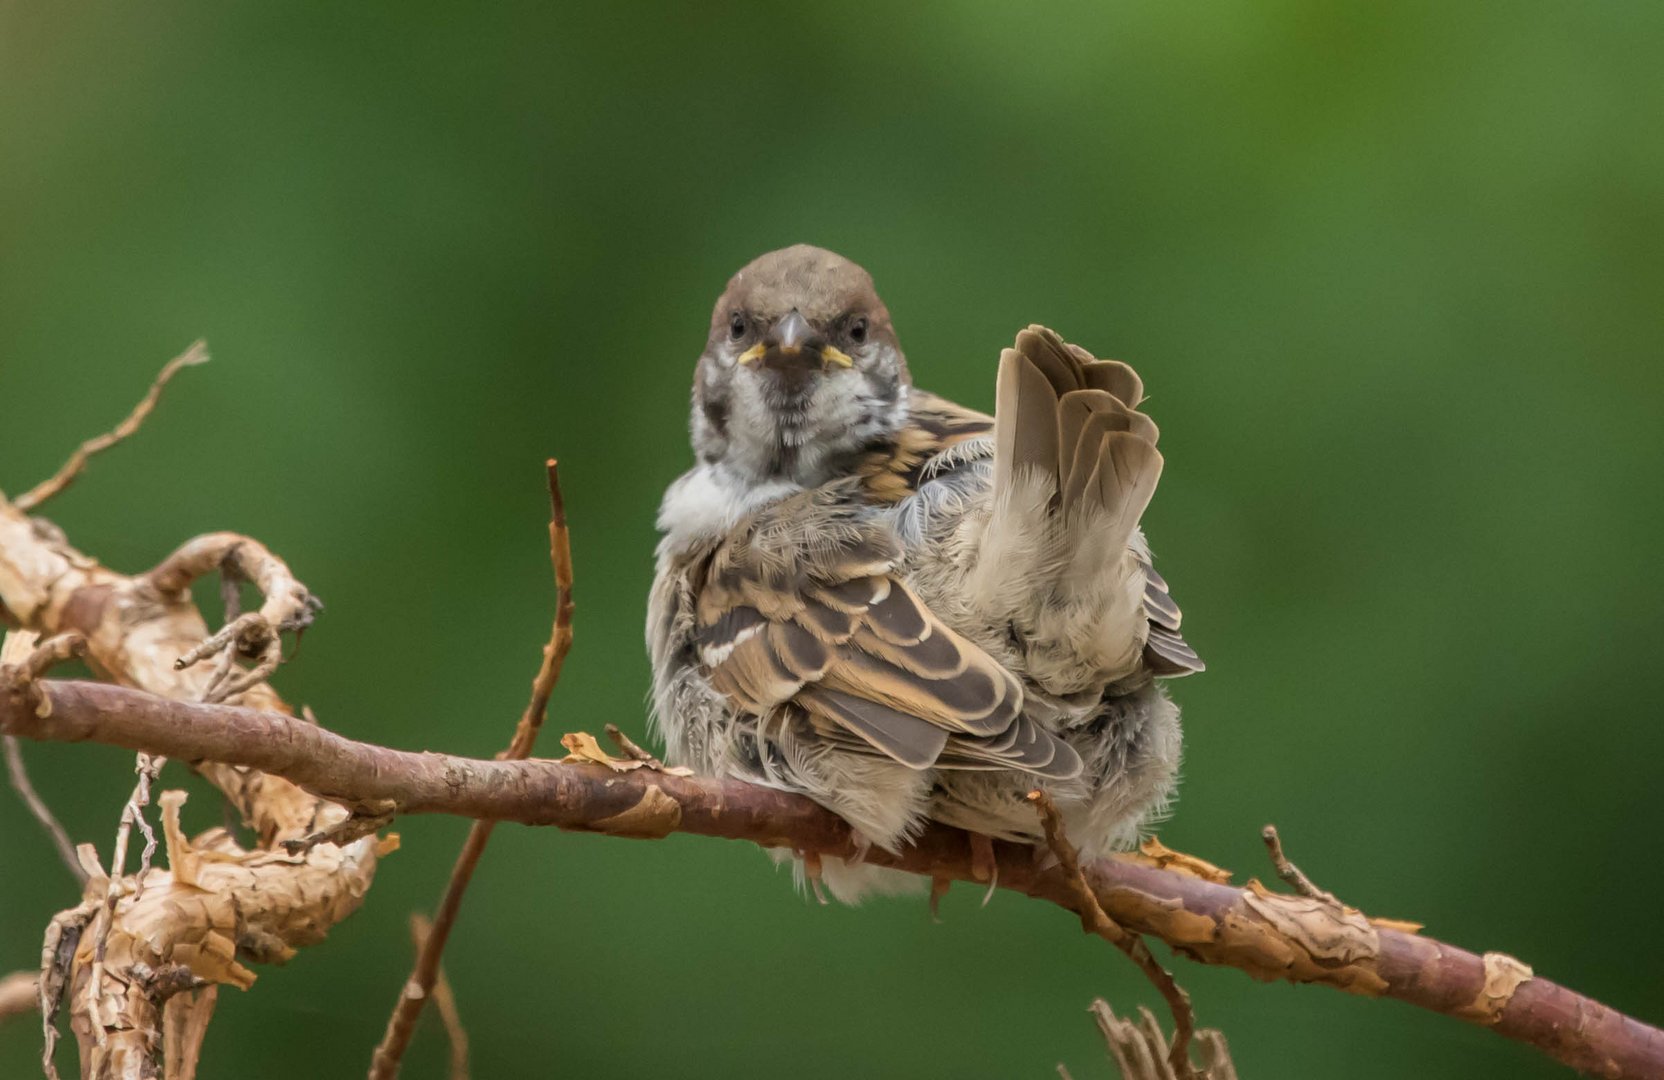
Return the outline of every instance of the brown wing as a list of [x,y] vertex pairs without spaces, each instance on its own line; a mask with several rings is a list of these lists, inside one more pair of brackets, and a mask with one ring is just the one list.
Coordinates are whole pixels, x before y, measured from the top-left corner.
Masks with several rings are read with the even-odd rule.
[[883,754],[911,767],[1014,768],[1058,778],[1075,775],[1082,765],[1072,750],[1022,717],[1023,692],[1015,677],[988,654],[944,624],[893,571],[900,551],[882,524],[864,520],[858,506],[848,501],[860,483],[856,481],[808,492],[771,507],[738,528],[716,551],[706,568],[696,604],[696,646],[712,685],[745,711],[764,716],[791,703],[802,710],[818,733],[844,746]]
[[993,429],[993,418],[929,393],[915,389],[910,392],[908,421],[889,445],[868,455],[857,465],[856,472],[863,479],[863,495],[874,503],[893,504],[913,495],[928,476],[931,463],[947,451],[970,440],[990,435]]

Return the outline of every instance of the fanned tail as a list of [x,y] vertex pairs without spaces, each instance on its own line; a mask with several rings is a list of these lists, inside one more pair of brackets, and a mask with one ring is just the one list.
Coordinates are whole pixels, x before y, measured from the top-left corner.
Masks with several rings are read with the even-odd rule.
[[1128,364],[1096,358],[1043,326],[1030,326],[1001,355],[997,387],[993,507],[980,548],[976,578],[980,599],[992,609],[1011,613],[1013,628],[1030,643],[1030,674],[1044,686],[1064,693],[1123,677],[1138,669],[1155,621],[1164,661],[1160,674],[1184,674],[1201,666],[1177,635],[1177,609],[1150,567],[1139,524],[1158,484],[1163,464],[1156,423],[1137,409],[1143,398],[1143,382]]

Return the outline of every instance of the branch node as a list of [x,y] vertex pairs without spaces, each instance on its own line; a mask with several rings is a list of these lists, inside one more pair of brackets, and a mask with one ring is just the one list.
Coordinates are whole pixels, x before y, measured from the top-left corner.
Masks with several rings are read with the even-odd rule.
[[1300,895],[1339,907],[1346,906],[1333,894],[1320,888],[1286,857],[1277,829],[1273,824],[1267,824],[1263,829],[1261,835],[1277,875]]
[[13,505],[27,514],[63,491],[79,477],[92,456],[111,448],[135,433],[155,407],[164,388],[180,369],[208,362],[209,358],[205,343],[199,340],[163,367],[145,396],[118,425],[109,432],[84,441],[54,475],[13,500]]
[[1166,1064],[1173,1080],[1201,1080],[1191,1062],[1190,1047],[1195,1026],[1195,1016],[1188,994],[1151,954],[1143,938],[1118,924],[1105,913],[1080,866],[1078,852],[1068,839],[1057,806],[1046,792],[1035,789],[1027,797],[1036,807],[1049,847],[1056,856],[1075,896],[1083,931],[1103,937],[1130,958],[1166,1001],[1174,1020],[1174,1035],[1166,1050]]
[[[464,842],[431,925],[420,944],[407,986],[416,987],[418,995],[400,992],[382,1039],[373,1053],[369,1074],[370,1080],[391,1080],[396,1076],[424,1004],[433,993],[440,976],[441,957],[468,886],[491,835],[494,822],[476,820]],[[569,533],[556,460],[550,458],[545,464],[551,518],[548,526],[551,563],[557,596],[549,640],[543,649],[541,662],[532,684],[532,692],[507,748],[498,756],[498,760],[524,760],[530,756],[546,718],[550,700],[559,680],[572,643],[573,575]],[[464,1074],[457,1074],[453,1058],[453,1080]]]
[[604,730],[607,735],[627,758],[640,762],[653,771],[664,772],[667,768],[661,760],[637,744],[615,724],[609,722],[604,725]]
[[301,838],[281,841],[280,845],[287,854],[293,857],[302,856],[321,844],[331,844],[338,847],[344,847],[359,839],[378,832],[392,823],[397,814],[397,804],[391,800],[378,800],[365,807],[354,808],[346,818],[324,829],[315,831]]

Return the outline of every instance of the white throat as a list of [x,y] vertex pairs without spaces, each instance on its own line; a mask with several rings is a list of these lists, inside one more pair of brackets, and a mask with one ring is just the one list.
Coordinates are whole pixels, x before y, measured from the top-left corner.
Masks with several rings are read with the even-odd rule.
[[698,465],[674,481],[665,493],[657,518],[657,527],[665,535],[659,546],[660,554],[681,550],[726,534],[743,518],[762,507],[803,490],[803,486],[789,480],[752,481],[743,477],[724,463]]

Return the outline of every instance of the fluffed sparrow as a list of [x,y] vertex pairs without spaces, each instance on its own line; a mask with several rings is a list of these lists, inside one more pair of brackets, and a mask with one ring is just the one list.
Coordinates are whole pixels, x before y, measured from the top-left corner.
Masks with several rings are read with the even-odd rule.
[[[1129,365],[1094,357],[1045,328],[1031,325],[1000,355],[994,418],[914,388],[889,315],[865,270],[832,252],[801,244],[761,256],[736,274],[717,303],[694,380],[691,432],[698,463],[666,490],[647,626],[656,720],[671,763],[806,795],[844,817],[868,843],[896,850],[930,818],[988,836],[1033,842],[1042,834],[1026,793],[1041,785],[1054,796],[1074,843],[1090,856],[1129,844],[1167,805],[1180,759],[1180,716],[1158,679],[1201,671],[1202,663],[1179,634],[1180,616],[1138,526],[1162,470],[1155,423],[1138,410],[1143,384]],[[903,885],[903,875],[827,860],[821,879],[842,900]]]

